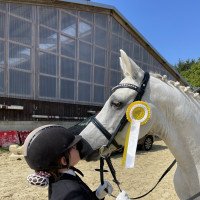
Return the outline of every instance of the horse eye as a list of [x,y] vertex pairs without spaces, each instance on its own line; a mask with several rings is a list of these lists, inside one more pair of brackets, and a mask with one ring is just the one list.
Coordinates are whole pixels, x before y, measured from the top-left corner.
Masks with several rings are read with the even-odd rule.
[[111,106],[113,106],[117,108],[120,108],[122,106],[122,102],[114,101],[112,101],[111,104]]

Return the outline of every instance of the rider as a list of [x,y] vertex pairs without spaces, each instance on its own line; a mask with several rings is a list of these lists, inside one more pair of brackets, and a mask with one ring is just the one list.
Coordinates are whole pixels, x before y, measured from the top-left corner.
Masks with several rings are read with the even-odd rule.
[[82,146],[82,137],[78,135],[75,136],[62,126],[54,125],[47,125],[38,128],[31,132],[25,141],[24,146],[24,153],[25,159],[30,168],[35,169],[35,174],[29,175],[26,179],[33,185],[44,186],[48,186],[48,195],[50,200],[96,200],[103,199],[107,194],[111,194],[113,189],[109,182],[105,181],[104,180],[104,184],[99,186],[96,191],[93,192],[81,179],[77,174],[78,173],[82,175],[84,174],[74,167],[78,163],[80,159],[80,153]]

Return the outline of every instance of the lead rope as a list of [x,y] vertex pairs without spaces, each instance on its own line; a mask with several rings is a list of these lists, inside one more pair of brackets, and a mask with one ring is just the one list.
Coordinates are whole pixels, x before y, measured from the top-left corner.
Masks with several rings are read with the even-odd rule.
[[[112,164],[112,162],[110,156],[109,154],[109,156],[101,157],[100,158],[100,169],[95,169],[95,170],[100,172],[100,177],[101,183],[103,186],[104,180],[103,172],[104,174],[104,172],[108,172],[108,170],[104,170],[104,158],[106,161],[108,166],[111,173],[113,177],[113,181],[118,187],[121,193],[122,191],[120,187],[120,183],[117,179],[116,176],[116,172]],[[139,199],[146,196],[147,195],[153,191],[160,182],[167,174],[172,168],[175,165],[176,161],[175,159],[165,171],[160,178],[153,188],[146,193],[140,196],[133,198],[129,198],[132,199]],[[193,198],[188,199],[188,200],[192,200],[196,198],[196,195],[194,195]],[[111,197],[117,198],[117,197],[111,194],[110,196],[113,196]],[[199,193],[198,194],[199,196]]]
[[[102,173],[107,172],[108,172],[108,170],[104,170],[104,161],[105,159],[109,167],[111,173],[113,177],[113,180],[117,185],[121,193],[121,189],[119,185],[119,182],[116,177],[116,172],[113,166],[111,161],[110,156],[105,156],[107,157],[100,157],[100,169],[95,169],[95,170],[100,172],[100,177],[101,185],[105,184],[104,183],[104,174]],[[113,198],[117,198],[117,197],[111,194],[109,195],[113,197]],[[104,190],[108,193],[107,189]]]

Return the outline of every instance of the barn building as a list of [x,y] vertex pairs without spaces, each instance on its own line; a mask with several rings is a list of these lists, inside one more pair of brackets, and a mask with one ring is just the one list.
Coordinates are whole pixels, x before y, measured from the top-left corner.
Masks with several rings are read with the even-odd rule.
[[32,129],[41,124],[54,122],[66,125],[68,122],[82,119],[100,110],[110,93],[111,88],[120,82],[122,76],[119,64],[119,49],[125,50],[128,55],[135,60],[137,64],[145,70],[156,72],[167,75],[171,79],[182,81],[180,76],[170,65],[117,9],[111,6],[95,3],[91,1],[77,0],[62,1],[56,0],[0,0],[0,123],[1,129]]

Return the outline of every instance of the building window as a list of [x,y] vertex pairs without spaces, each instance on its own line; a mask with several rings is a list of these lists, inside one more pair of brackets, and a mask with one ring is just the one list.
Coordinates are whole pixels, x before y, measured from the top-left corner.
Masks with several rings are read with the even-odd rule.
[[15,17],[11,16],[10,15],[9,32],[9,39],[13,41],[18,42],[29,45],[31,45],[32,39],[32,26],[31,22],[26,21],[20,18]]
[[40,97],[45,97],[56,98],[56,79],[55,77],[51,77],[42,75],[40,75],[40,79],[39,83],[40,81],[39,88],[39,93]]
[[56,76],[57,75],[56,70],[56,68],[57,56],[53,54],[43,52],[39,52],[39,69],[40,73],[42,73]]
[[3,93],[4,91],[4,69],[0,68],[0,93]]
[[74,60],[62,57],[61,60],[61,77],[73,79],[75,79],[76,71],[76,62]]
[[83,61],[90,62],[91,64],[92,58],[92,45],[89,44],[81,41],[79,41],[79,59]]
[[104,66],[105,68],[106,62],[106,53],[105,49],[100,48],[96,47],[95,48],[94,63],[97,65]]
[[104,85],[105,83],[105,69],[100,67],[95,67],[94,70],[94,83]]
[[4,67],[5,62],[4,64],[5,57],[5,46],[4,42],[0,40],[0,67],[4,68]]
[[101,28],[97,27],[95,27],[95,37],[94,35],[95,39],[95,45],[97,45],[104,48],[107,48],[108,44],[108,32],[105,30]]
[[61,31],[62,33],[67,35],[69,36],[76,37],[77,33],[77,18],[74,16],[70,14],[65,12],[61,12]]
[[61,53],[62,55],[74,58],[76,57],[76,43],[75,39],[65,36],[61,35],[60,37],[61,49]]
[[76,91],[75,87],[75,83],[74,81],[66,80],[62,79],[61,82],[60,91],[60,95],[61,99],[72,100],[74,100],[75,96],[75,91]]
[[89,84],[83,83],[79,83],[78,86],[78,99],[79,101],[90,102],[91,92],[91,85]]
[[10,43],[9,44],[9,55],[8,64],[10,68],[14,68],[28,70],[30,71],[31,69],[31,49],[21,45]]
[[[4,38],[5,36],[5,14],[0,12],[0,38]],[[1,3],[0,5],[1,7]]]
[[39,23],[48,27],[52,28],[56,30],[58,29],[58,9],[45,7],[46,6],[40,6],[39,9]]
[[57,51],[57,34],[56,32],[45,27],[41,27],[40,25],[39,36],[39,48],[43,50],[54,52],[56,53]]
[[9,92],[10,94],[19,95],[30,95],[31,93],[31,73],[20,71],[13,69],[9,69]]
[[80,61],[79,66],[79,72],[78,79],[82,81],[91,82],[92,76],[91,72],[92,68],[92,66],[88,64],[84,63],[81,63]]
[[89,42],[91,43],[93,39],[92,40],[93,36],[93,26],[91,24],[87,23],[82,20],[79,21],[79,27],[78,25],[79,29],[78,34],[79,39],[84,41]]
[[105,97],[104,92],[104,87],[102,86],[96,86],[95,84],[94,89],[94,102],[103,103],[104,103],[105,98],[104,100]]

